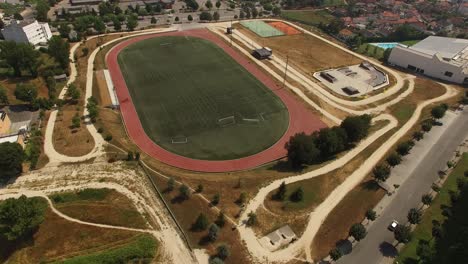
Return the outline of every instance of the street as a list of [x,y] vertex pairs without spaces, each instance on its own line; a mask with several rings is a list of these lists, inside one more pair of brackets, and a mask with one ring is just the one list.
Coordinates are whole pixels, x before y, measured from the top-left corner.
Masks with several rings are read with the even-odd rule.
[[430,189],[433,182],[439,177],[438,171],[446,168],[446,162],[452,157],[453,153],[457,147],[468,135],[468,109],[465,109],[452,123],[421,161],[414,171],[409,171],[408,179],[401,185],[388,206],[384,208],[382,212],[370,227],[366,238],[358,243],[350,254],[343,257],[337,263],[358,263],[362,264],[389,263],[393,263],[393,257],[397,254],[396,250],[392,245],[394,238],[394,234],[386,229],[393,219],[404,225],[407,221],[407,214],[410,209],[417,207],[421,200],[422,195],[427,193]]

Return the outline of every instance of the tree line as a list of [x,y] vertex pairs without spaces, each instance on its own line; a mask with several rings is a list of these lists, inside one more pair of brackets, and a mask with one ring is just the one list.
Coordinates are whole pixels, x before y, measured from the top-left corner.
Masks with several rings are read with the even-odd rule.
[[366,114],[359,116],[352,116],[348,117],[338,126],[322,129],[311,134],[299,133],[292,136],[286,144],[287,156],[289,164],[294,168],[299,168],[304,165],[309,165],[314,164],[328,160],[337,154],[351,147],[362,139],[367,136],[371,125],[371,116]]

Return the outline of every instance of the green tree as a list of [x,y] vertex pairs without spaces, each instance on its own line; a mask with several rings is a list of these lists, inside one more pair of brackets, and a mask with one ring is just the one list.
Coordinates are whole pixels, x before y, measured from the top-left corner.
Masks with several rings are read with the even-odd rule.
[[225,215],[223,211],[220,211],[215,222],[219,227],[224,227],[226,220],[226,219]]
[[186,200],[190,198],[190,190],[187,185],[183,184],[179,187],[179,197],[180,197],[184,200]]
[[408,213],[407,217],[408,221],[412,224],[419,224],[421,222],[422,218],[422,214],[419,210],[415,208],[411,208]]
[[211,202],[213,205],[217,205],[219,203],[220,199],[220,195],[221,194],[217,193],[213,196],[213,198]]
[[6,143],[0,143],[0,183],[9,181],[13,177],[19,176],[22,172],[22,164],[25,158],[23,149],[20,144],[16,143],[4,142]]
[[213,18],[216,22],[217,21],[220,19],[220,15],[216,10],[213,14]]
[[336,261],[342,257],[342,253],[341,252],[338,248],[333,248],[335,249],[332,249],[329,253],[330,256],[333,261]]
[[290,199],[294,202],[299,202],[303,201],[304,196],[304,192],[302,187],[298,187],[291,195]]
[[414,145],[409,141],[408,141],[400,143],[397,147],[397,151],[401,156],[405,156],[405,155],[409,154],[410,150],[412,149],[412,145]]
[[212,2],[210,1],[212,0],[208,0],[205,4],[205,7],[209,9],[211,9],[213,6]]
[[314,137],[310,135],[306,135],[305,133],[297,133],[289,139],[285,146],[287,152],[288,162],[294,167],[299,167],[305,164],[312,164],[316,162],[320,159],[320,151],[315,143]]
[[239,198],[237,202],[239,202],[237,203],[241,205],[245,204],[246,200],[247,202],[247,193],[245,192],[241,192],[239,196]]
[[47,22],[47,14],[50,8],[47,2],[43,0],[37,0],[35,10],[36,8],[36,19],[41,22]]
[[97,121],[96,120],[99,114],[99,109],[97,101],[95,97],[92,96],[87,99],[87,103],[86,107],[88,111],[88,115],[91,120],[93,123]]
[[28,70],[32,76],[36,77],[37,73],[37,69],[39,65],[39,59],[40,55],[39,52],[34,49],[34,47],[29,44],[21,43],[17,43],[10,41],[4,41],[0,43],[0,59],[3,59],[7,65],[11,67],[14,71],[15,76],[20,77],[22,76],[22,70]]
[[34,85],[30,84],[25,84],[19,83],[21,84],[17,84],[15,89],[14,94],[17,99],[22,101],[31,103],[36,99],[38,94],[37,89]]
[[75,102],[80,98],[81,94],[80,90],[72,83],[73,84],[68,85],[67,90],[65,96],[69,98],[71,101]]
[[73,116],[72,121],[72,128],[79,128],[81,124],[81,119],[78,113],[77,113]]
[[179,20],[180,20],[178,16],[175,17],[175,22],[179,22]]
[[275,16],[279,16],[281,14],[281,10],[280,7],[276,6],[275,6],[272,11],[272,12]]
[[67,69],[69,64],[69,58],[70,54],[69,49],[70,51],[70,46],[68,42],[58,36],[52,36],[50,40],[48,42],[49,47],[48,48],[48,52],[59,64],[63,69]]
[[418,141],[419,141],[424,138],[424,133],[420,131],[415,131],[413,134],[413,138]]
[[435,252],[434,248],[430,245],[428,241],[423,240],[419,240],[418,245],[416,249],[416,254],[418,255],[419,259],[420,262],[418,263],[425,264],[434,263],[433,260],[435,253]]
[[428,132],[432,129],[433,124],[432,120],[427,120],[423,122],[421,126],[423,131]]
[[408,243],[411,239],[411,232],[409,227],[403,225],[399,225],[395,228],[394,235],[396,240],[400,243]]
[[388,164],[392,167],[394,167],[399,164],[401,163],[402,159],[400,155],[398,153],[394,152],[388,156],[386,160]]
[[113,24],[114,30],[119,31],[122,29],[122,24],[120,20],[116,17],[112,20]]
[[257,18],[257,17],[259,14],[258,10],[254,7],[253,7],[251,11],[253,11],[251,13],[253,18]]
[[102,34],[103,33],[106,31],[106,26],[103,21],[100,17],[96,17],[94,20],[93,26],[94,28],[97,32]]
[[373,170],[373,177],[378,181],[385,182],[388,178],[390,175],[390,167],[389,167],[385,165],[377,165]]
[[153,24],[156,24],[157,23],[157,19],[153,16],[152,18],[151,16],[151,22],[149,23]]
[[187,21],[193,21],[193,19],[192,15],[188,15],[187,19],[189,20]]
[[198,193],[202,193],[204,188],[202,184],[198,184],[196,191]]
[[343,128],[339,127],[333,127],[331,128],[327,128],[321,129],[318,135],[316,142],[317,146],[320,150],[321,155],[326,158],[328,158],[344,150],[348,141],[346,132]]
[[200,20],[205,21],[212,21],[213,19],[213,17],[211,13],[207,12],[203,11],[205,12],[201,12],[199,16]]
[[369,130],[371,126],[371,116],[367,114],[363,114],[365,115],[357,116],[350,116],[344,119],[340,125],[340,127],[344,129],[346,131],[347,139],[351,142],[357,142],[364,138],[368,135]]
[[350,228],[349,235],[353,237],[358,241],[362,240],[366,236],[367,232],[364,226],[360,223],[356,223]]
[[251,226],[256,225],[257,221],[257,216],[254,212],[250,212],[248,215],[247,223],[246,221],[247,226]]
[[277,200],[281,200],[282,201],[286,198],[287,188],[285,182],[283,181],[277,191],[273,198]]
[[0,105],[5,105],[9,103],[9,102],[6,91],[4,87],[0,85]]
[[437,107],[432,108],[431,112],[431,116],[436,120],[440,119],[445,115],[446,109],[444,107],[440,106],[435,106]]
[[138,26],[138,22],[136,18],[133,16],[128,16],[127,19],[126,25],[128,30],[131,31],[132,31]]
[[376,219],[377,215],[375,211],[371,209],[370,209],[366,211],[366,218],[371,221],[374,221]]
[[217,257],[218,257],[223,260],[224,260],[230,256],[230,251],[228,247],[228,246],[223,244],[217,247]]
[[215,242],[217,240],[219,231],[219,227],[215,224],[211,224],[208,231],[208,237],[211,242]]
[[433,199],[431,195],[429,194],[424,194],[421,199],[422,203],[425,205],[429,205],[431,204]]
[[201,213],[200,213],[195,222],[192,229],[200,231],[202,230],[206,230],[206,229],[208,226],[208,220],[205,214]]
[[215,4],[216,8],[219,9],[221,5],[221,2],[218,0],[217,0]]
[[45,210],[48,204],[39,198],[28,198],[23,195],[17,199],[11,198],[5,200],[4,202],[0,203],[0,234],[6,238],[6,239],[11,241],[26,237],[32,234],[44,220]]
[[169,192],[173,190],[175,186],[175,182],[174,177],[173,179],[172,177],[168,179],[167,187],[167,191],[169,191]]

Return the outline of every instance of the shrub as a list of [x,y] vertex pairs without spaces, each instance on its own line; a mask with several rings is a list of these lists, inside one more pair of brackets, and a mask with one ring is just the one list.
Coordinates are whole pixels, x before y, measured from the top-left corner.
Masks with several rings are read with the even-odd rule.
[[373,170],[373,177],[378,181],[385,182],[388,178],[390,175],[390,167],[389,167],[385,165],[377,165]]
[[202,213],[200,213],[195,222],[193,226],[193,229],[200,231],[202,230],[206,230],[206,229],[208,226],[208,220],[206,216]]
[[217,193],[213,196],[213,198],[211,202],[214,206],[215,205],[219,204],[220,199],[220,195],[221,194]]
[[98,127],[97,132],[101,134],[101,132],[102,134],[104,130],[103,129],[103,128],[99,128]]
[[330,256],[333,261],[336,261],[342,257],[342,254],[340,250],[336,248],[332,249],[329,253]]
[[422,125],[422,130],[426,132],[429,132],[432,128],[433,125],[432,120],[427,120],[423,122]]
[[173,190],[175,186],[175,182],[174,177],[173,179],[172,177],[168,179],[167,186],[167,191],[169,191],[169,192]]
[[250,212],[248,215],[247,226],[252,226],[256,224],[257,222],[257,216],[254,212]]
[[290,199],[294,202],[299,202],[303,201],[304,192],[302,187],[298,187],[291,195]]
[[366,218],[371,221],[374,221],[376,219],[377,215],[375,211],[371,209],[370,209],[366,211]]
[[112,140],[113,139],[112,135],[109,135],[109,134],[105,136],[104,139],[104,140],[108,142]]
[[224,227],[226,219],[225,220],[225,216],[224,212],[220,211],[215,222],[219,227]]
[[230,251],[228,247],[228,246],[223,244],[223,245],[218,246],[217,249],[217,255],[220,259],[224,260],[228,257],[230,256]]
[[204,192],[203,191],[204,188],[202,184],[198,184],[196,191],[198,193]]
[[367,232],[364,226],[360,223],[356,223],[350,228],[349,235],[353,237],[358,241],[362,240],[366,236]]
[[414,208],[413,208],[409,210],[407,217],[408,221],[412,224],[419,224],[421,222],[422,218],[422,214],[418,209]]
[[179,187],[179,196],[184,200],[186,200],[190,198],[190,190],[187,185],[184,184]]
[[428,194],[424,194],[426,195],[423,195],[421,200],[423,204],[428,205],[430,205],[432,202],[432,196]]
[[208,232],[208,237],[211,242],[213,242],[217,240],[218,236],[219,228],[216,224],[212,224],[209,229]]
[[423,139],[424,135],[424,133],[420,131],[417,131],[413,133],[413,138],[418,141],[422,139]]
[[412,147],[412,142],[410,141],[400,143],[397,147],[397,151],[401,156],[405,156],[405,155],[409,154],[410,151]]
[[401,163],[402,159],[400,155],[399,154],[395,152],[395,153],[390,154],[387,158],[386,160],[388,164],[392,167],[393,167]]

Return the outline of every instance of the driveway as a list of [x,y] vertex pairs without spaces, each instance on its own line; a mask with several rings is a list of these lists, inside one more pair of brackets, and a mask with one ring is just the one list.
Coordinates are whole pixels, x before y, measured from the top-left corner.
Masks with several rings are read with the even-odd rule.
[[421,200],[422,195],[429,191],[433,182],[438,178],[438,171],[446,168],[446,163],[452,156],[458,145],[463,142],[468,135],[468,109],[465,109],[449,126],[427,154],[423,157],[418,166],[412,171],[408,171],[409,174],[407,180],[403,183],[386,208],[384,208],[381,214],[369,228],[367,237],[356,245],[352,252],[338,261],[338,263],[359,263],[363,264],[388,263],[392,263],[397,250],[392,245],[394,238],[393,233],[387,230],[387,226],[394,219],[401,223],[407,223],[407,214],[410,209],[418,206]]

